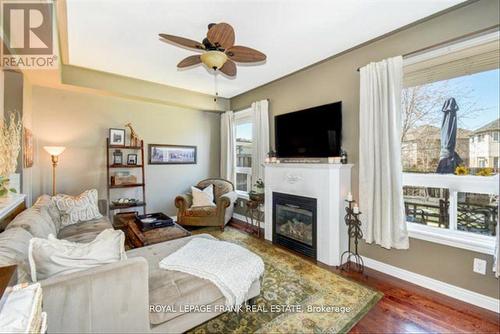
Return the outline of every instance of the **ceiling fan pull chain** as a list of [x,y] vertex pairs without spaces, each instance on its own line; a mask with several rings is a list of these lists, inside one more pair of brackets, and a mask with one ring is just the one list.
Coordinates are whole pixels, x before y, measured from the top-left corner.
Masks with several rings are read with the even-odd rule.
[[214,70],[214,89],[215,93],[214,100],[215,104],[217,102],[218,94],[217,77],[217,72],[218,71]]

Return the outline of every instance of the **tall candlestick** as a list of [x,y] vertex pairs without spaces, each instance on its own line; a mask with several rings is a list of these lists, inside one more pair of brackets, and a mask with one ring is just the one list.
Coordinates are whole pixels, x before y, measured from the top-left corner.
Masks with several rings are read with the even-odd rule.
[[348,200],[346,201],[352,201],[353,199],[352,193],[350,192],[349,192],[346,199]]
[[353,209],[353,213],[358,214],[359,214],[359,208],[356,204]]

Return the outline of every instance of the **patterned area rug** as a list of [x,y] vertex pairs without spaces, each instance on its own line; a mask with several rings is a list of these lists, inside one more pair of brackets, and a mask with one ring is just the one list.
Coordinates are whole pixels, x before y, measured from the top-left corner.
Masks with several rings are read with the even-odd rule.
[[254,311],[231,312],[225,313],[191,330],[190,333],[200,334],[205,333],[340,333],[348,332],[378,301],[382,297],[381,293],[364,286],[321,268],[293,254],[273,246],[263,241],[228,226],[223,233],[219,230],[207,229],[193,231],[193,234],[208,233],[222,240],[229,241],[243,246],[261,256],[266,268],[262,283],[261,294],[256,299],[253,306]]

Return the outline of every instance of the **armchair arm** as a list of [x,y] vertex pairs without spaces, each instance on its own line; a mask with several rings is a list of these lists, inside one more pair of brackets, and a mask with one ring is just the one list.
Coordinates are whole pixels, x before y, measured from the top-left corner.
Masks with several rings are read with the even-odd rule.
[[227,222],[228,222],[233,211],[231,207],[230,211],[228,208],[233,205],[238,197],[237,193],[235,191],[231,191],[219,197],[216,202],[217,210],[217,215],[220,222],[221,228],[223,228]]
[[192,199],[191,195],[185,194],[183,195],[178,195],[175,200],[175,205],[179,210],[180,213],[185,211],[186,210],[191,207],[192,203]]
[[217,205],[218,203],[222,204],[222,206],[227,207],[235,203],[238,197],[238,195],[235,191],[231,191],[219,197]]
[[54,277],[41,281],[43,296],[43,308],[48,314],[50,332],[56,333],[69,332],[85,333],[90,332],[150,332],[149,312],[148,263],[144,258],[132,258],[129,259],[83,271]]

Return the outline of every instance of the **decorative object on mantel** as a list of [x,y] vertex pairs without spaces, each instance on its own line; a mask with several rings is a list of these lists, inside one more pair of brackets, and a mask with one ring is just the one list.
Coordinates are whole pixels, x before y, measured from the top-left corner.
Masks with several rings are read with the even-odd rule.
[[126,124],[125,127],[128,127],[130,130],[130,141],[129,145],[132,146],[139,146],[141,141],[139,137],[133,128],[130,122]]
[[[348,227],[348,250],[342,253],[341,258],[341,264],[338,269],[346,271],[353,270],[360,273],[364,272],[364,263],[362,258],[358,252],[358,243],[361,238],[362,240],[363,234],[361,228],[361,222],[358,217],[361,213],[356,203],[353,199],[351,193],[349,192],[345,201],[349,204],[346,208],[345,222]],[[354,238],[354,251],[351,251],[351,238]]]
[[22,120],[18,112],[15,111],[10,113],[9,122],[3,121],[0,120],[0,174],[1,180],[0,197],[7,196],[12,190],[8,184],[10,175],[16,172],[18,158],[21,148]]
[[58,163],[58,156],[64,152],[66,148],[62,146],[44,146],[44,150],[51,155],[52,167],[52,193],[54,197],[56,194],[56,167]]
[[341,155],[340,162],[343,164],[347,164],[348,162],[348,157],[347,152],[343,149],[341,149]]
[[149,144],[149,164],[197,164],[197,146],[175,145],[171,145]]
[[272,150],[268,152],[267,157],[265,160],[265,163],[275,163],[277,159],[276,157],[276,153]]
[[23,156],[24,168],[29,168],[33,166],[34,156],[33,134],[32,134],[31,130],[25,127],[24,129],[23,144]]

